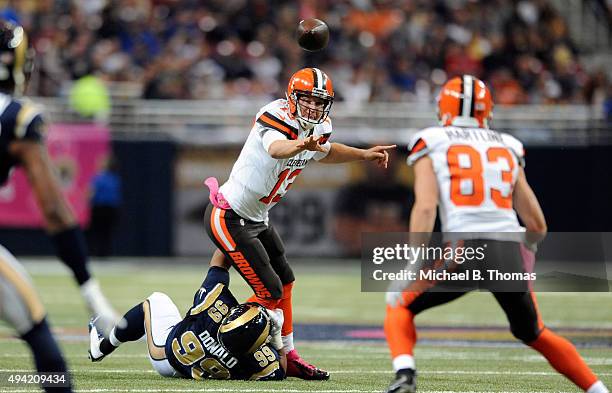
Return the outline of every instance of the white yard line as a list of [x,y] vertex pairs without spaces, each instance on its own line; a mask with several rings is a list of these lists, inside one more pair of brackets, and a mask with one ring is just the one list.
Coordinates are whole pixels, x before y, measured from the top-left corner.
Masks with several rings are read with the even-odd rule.
[[[541,376],[560,376],[560,373],[544,371],[543,372],[529,371],[516,371],[474,370],[419,370],[419,374],[426,374],[443,375],[447,374],[458,375],[518,375]],[[75,373],[112,374],[131,374],[144,373],[151,374],[157,371],[150,369],[98,369],[94,368],[73,368],[71,371]],[[392,374],[393,370],[376,370],[355,369],[351,370],[328,370],[332,374]],[[0,372],[29,372],[32,370],[24,369],[0,369]],[[597,372],[597,376],[612,376],[612,372]]]

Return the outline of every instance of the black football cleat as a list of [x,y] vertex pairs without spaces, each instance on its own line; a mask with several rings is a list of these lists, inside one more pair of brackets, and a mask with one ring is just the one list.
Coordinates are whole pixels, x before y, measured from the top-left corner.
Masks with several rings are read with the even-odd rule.
[[395,379],[392,381],[387,390],[387,393],[416,393],[416,371],[412,369],[401,369],[396,372]]

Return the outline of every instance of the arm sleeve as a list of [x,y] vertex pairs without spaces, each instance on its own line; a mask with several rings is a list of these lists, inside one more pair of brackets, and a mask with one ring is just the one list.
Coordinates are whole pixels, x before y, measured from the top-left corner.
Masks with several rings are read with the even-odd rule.
[[15,134],[18,139],[24,139],[36,141],[39,141],[43,139],[45,123],[44,123],[42,115],[41,107],[29,101],[26,100],[21,102],[21,106],[15,118]]
[[201,287],[209,291],[213,288],[220,283],[226,286],[229,286],[229,272],[225,269],[217,266],[213,266],[209,268],[209,269],[206,277]]
[[186,318],[197,315],[206,310],[214,304],[217,299],[221,300],[230,307],[232,307],[238,303],[231,293],[228,288],[229,282],[229,272],[222,268],[214,266],[209,268],[206,278],[199,289],[195,293],[192,306],[186,314]]
[[38,142],[43,140],[45,133],[46,125],[41,115],[39,114],[32,118],[30,122],[25,126],[23,134],[24,134],[22,139],[27,140],[36,141]]
[[192,309],[197,308],[203,303],[206,298],[210,298],[211,302],[220,296],[224,289],[229,286],[229,272],[222,268],[214,266],[209,268],[207,275],[200,288],[196,292],[194,296]]
[[280,355],[276,349],[267,344],[266,344],[261,348],[267,347],[275,355],[275,359],[263,366],[260,365],[259,362],[254,359],[254,355],[250,355],[247,361],[248,364],[252,366],[255,371],[250,377],[249,380],[267,381],[274,380],[280,380],[285,379],[286,375],[280,364]]

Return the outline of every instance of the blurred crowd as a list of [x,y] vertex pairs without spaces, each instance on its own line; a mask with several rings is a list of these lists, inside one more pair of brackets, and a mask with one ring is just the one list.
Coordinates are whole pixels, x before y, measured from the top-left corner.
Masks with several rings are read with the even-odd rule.
[[[125,82],[136,87],[133,94],[146,98],[177,99],[272,98],[283,94],[286,82],[291,73],[304,66],[316,66],[331,74],[339,99],[357,104],[373,101],[431,101],[438,87],[449,77],[463,73],[474,74],[490,83],[497,104],[589,103],[601,106],[611,93],[605,69],[586,70],[580,59],[580,51],[570,39],[567,23],[547,0],[302,0],[298,1],[234,0],[3,0],[0,17],[15,19],[25,27],[38,54],[37,71],[30,94],[56,96],[66,89],[66,81],[93,74],[108,82]],[[298,21],[314,16],[325,21],[331,29],[330,46],[322,51],[310,54],[298,48],[294,36]]]

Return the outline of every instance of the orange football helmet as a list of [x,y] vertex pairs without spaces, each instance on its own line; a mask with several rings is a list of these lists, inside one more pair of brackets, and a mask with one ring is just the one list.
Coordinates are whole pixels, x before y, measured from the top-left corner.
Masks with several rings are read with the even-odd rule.
[[[324,122],[328,116],[332,106],[334,97],[333,85],[331,79],[322,71],[317,68],[304,68],[293,74],[289,81],[286,93],[290,111],[298,120],[304,128],[310,128],[314,125]],[[317,101],[315,104],[310,101]]]
[[488,128],[488,121],[492,115],[493,101],[489,90],[484,83],[479,79],[470,75],[465,75],[450,79],[442,88],[437,98],[438,110],[438,117],[441,125],[447,126],[452,125],[460,126]]

